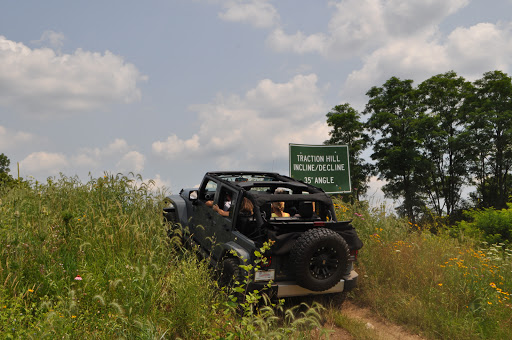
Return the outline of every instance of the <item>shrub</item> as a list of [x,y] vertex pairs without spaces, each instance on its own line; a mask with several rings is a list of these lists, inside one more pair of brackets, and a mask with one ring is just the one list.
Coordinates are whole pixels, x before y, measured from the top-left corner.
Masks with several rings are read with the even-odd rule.
[[493,208],[489,208],[481,210],[468,210],[465,215],[469,218],[469,221],[465,221],[459,222],[457,226],[459,230],[474,237],[480,237],[488,243],[493,244],[503,243],[509,245],[512,241],[512,204],[509,203],[507,209],[497,210]]

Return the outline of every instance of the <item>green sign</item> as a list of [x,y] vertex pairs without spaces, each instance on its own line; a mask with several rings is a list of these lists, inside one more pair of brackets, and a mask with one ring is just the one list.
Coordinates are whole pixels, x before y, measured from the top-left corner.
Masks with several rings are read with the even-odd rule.
[[351,192],[350,172],[348,146],[344,145],[333,145],[329,146],[323,145],[314,145],[290,144],[289,154],[290,166],[290,177],[297,179],[321,188],[328,193],[347,193]]

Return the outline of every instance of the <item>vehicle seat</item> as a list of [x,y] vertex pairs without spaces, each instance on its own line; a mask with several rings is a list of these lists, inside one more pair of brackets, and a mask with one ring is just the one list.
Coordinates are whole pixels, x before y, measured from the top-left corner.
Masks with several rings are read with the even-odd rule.
[[311,219],[313,216],[314,215],[313,206],[312,202],[300,202],[299,205],[298,212],[301,217],[302,218],[307,219]]
[[265,220],[269,220],[271,217],[271,204],[269,203],[263,204],[265,205],[260,206],[260,211],[262,216]]

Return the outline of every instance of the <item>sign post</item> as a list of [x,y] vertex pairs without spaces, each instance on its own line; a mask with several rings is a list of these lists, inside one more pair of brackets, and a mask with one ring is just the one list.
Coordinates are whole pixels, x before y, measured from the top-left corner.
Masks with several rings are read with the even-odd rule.
[[327,193],[349,193],[352,191],[351,187],[348,146],[344,145],[319,145],[289,144],[289,167],[290,177],[297,179],[321,188]]

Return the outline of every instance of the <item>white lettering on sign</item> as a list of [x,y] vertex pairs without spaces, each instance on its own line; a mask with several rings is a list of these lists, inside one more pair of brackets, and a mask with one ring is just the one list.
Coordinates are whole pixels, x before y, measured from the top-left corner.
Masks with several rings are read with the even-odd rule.
[[297,159],[299,162],[316,163],[331,162],[335,162],[339,163],[340,162],[339,155],[305,155],[299,154],[298,156],[297,154]]
[[345,171],[345,164],[293,164],[293,170],[298,171]]
[[315,184],[334,184],[334,177],[316,177],[315,180]]
[[322,155],[302,155],[301,154],[297,155],[298,162],[314,162],[318,163],[323,162],[325,161],[325,157]]

